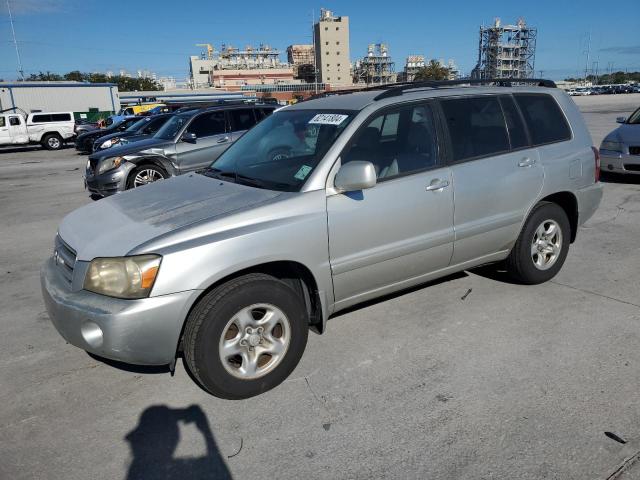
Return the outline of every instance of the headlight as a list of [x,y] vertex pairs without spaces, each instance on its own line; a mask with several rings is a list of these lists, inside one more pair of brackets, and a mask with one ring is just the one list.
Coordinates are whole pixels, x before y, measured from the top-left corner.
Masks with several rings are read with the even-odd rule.
[[601,144],[600,150],[606,150],[611,151],[618,152],[622,153],[622,149],[623,145],[619,142],[611,141],[603,141]]
[[106,172],[117,168],[126,160],[122,157],[118,156],[119,157],[109,158],[101,161],[98,165],[97,170],[97,174],[99,175]]
[[116,138],[109,139],[103,142],[100,146],[101,149],[105,149],[109,148],[114,145],[118,143],[120,139],[118,137],[114,137]]
[[148,297],[153,286],[161,263],[161,257],[157,255],[139,255],[139,256],[105,258],[97,258],[91,261],[85,279],[83,288],[92,292],[118,298],[131,299],[138,299]]

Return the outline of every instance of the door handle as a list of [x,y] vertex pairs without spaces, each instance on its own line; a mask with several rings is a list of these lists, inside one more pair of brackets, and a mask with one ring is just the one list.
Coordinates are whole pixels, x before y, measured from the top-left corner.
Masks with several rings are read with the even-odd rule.
[[528,157],[524,157],[518,164],[518,166],[523,168],[530,167],[535,164],[535,159]]
[[449,181],[447,180],[434,179],[426,188],[427,191],[440,191],[444,189],[445,187],[449,186]]
[[224,143],[228,141],[229,141],[229,137],[227,136],[220,138],[217,140],[217,143]]

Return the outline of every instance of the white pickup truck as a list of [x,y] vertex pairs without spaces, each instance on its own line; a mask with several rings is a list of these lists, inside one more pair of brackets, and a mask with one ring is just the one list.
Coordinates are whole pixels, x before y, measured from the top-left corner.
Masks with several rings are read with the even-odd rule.
[[30,113],[26,118],[18,113],[0,112],[0,146],[9,145],[41,144],[45,149],[56,150],[62,148],[64,142],[72,139],[74,135],[75,120],[72,112],[44,112]]

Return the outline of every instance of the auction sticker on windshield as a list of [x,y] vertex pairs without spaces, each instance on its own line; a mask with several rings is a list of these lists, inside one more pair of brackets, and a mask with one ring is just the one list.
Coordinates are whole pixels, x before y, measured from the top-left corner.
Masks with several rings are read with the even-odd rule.
[[323,114],[317,114],[307,123],[312,124],[339,125],[346,119],[347,119],[349,115],[339,114],[321,113]]

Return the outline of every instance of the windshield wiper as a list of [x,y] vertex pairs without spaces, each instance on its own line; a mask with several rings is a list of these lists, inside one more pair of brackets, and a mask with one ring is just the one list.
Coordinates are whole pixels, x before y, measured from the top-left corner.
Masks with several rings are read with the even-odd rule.
[[226,171],[222,171],[217,169],[212,168],[208,168],[196,172],[211,178],[214,178],[222,180],[227,180],[231,179],[233,182],[237,182],[237,174],[234,172]]

